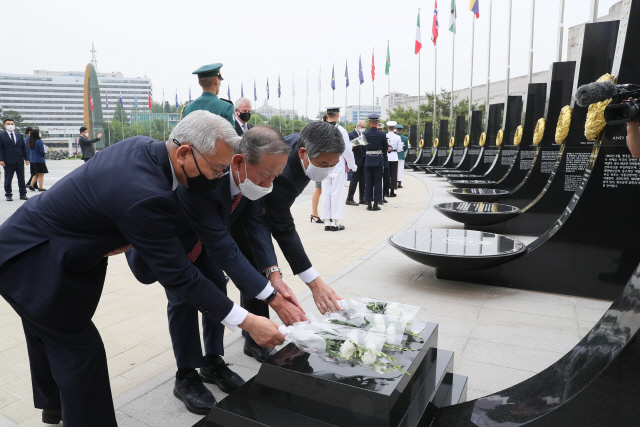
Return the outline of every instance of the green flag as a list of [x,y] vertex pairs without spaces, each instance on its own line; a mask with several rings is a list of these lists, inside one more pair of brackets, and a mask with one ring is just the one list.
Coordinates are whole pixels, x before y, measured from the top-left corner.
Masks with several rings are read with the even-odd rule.
[[385,74],[388,75],[389,75],[390,65],[390,60],[389,45],[389,41],[388,43],[386,61]]
[[455,0],[451,0],[451,6],[449,22],[450,24],[449,31],[453,32],[455,35],[456,31],[456,23],[455,23],[457,16],[455,2]]

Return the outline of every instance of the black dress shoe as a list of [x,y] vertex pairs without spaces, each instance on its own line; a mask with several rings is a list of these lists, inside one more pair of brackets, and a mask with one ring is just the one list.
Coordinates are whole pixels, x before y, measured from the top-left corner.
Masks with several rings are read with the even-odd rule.
[[340,231],[345,229],[345,226],[343,225],[333,223],[335,224],[332,226],[331,227],[331,231]]
[[260,362],[263,363],[277,352],[273,349],[265,347],[261,347],[253,342],[245,341],[244,348],[244,354],[254,358]]
[[362,205],[366,205],[368,203],[362,200],[358,202],[360,203],[358,204]]
[[346,203],[346,205],[354,206],[358,206],[359,204],[352,200],[347,200]]
[[374,211],[378,211],[382,209],[378,206],[378,203],[374,203],[373,208]]
[[201,415],[207,415],[216,404],[216,400],[209,390],[205,387],[197,372],[195,370],[187,374],[183,380],[176,379],[173,394],[185,404],[185,406],[190,412]]
[[397,197],[397,194],[396,196],[395,192],[392,191],[390,195],[386,197]]
[[387,203],[389,202],[385,199],[387,198],[383,198],[383,203]]
[[216,384],[222,392],[229,393],[241,387],[245,382],[240,376],[231,370],[221,357],[218,357],[211,366],[205,366],[200,369],[200,377],[204,382]]
[[26,200],[29,198],[25,195],[21,195],[20,198],[20,200]]
[[7,196],[6,199],[8,201],[13,201],[12,196]]
[[42,423],[46,424],[59,425],[62,420],[62,413],[61,409],[56,409],[52,410],[50,409],[46,409],[42,411]]
[[374,210],[372,206],[372,203],[370,202],[366,203],[369,205],[367,206],[366,210],[371,211],[373,211]]
[[398,184],[398,188],[403,188],[403,187],[399,182]]
[[35,191],[35,188],[33,186],[29,185],[30,186],[25,187],[31,191]]

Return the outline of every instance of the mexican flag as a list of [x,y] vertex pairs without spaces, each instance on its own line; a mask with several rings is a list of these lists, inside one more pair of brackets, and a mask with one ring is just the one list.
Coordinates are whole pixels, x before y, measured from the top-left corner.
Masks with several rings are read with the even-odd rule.
[[416,33],[415,48],[415,54],[418,54],[420,51],[422,46],[421,37],[420,20],[420,16],[418,12],[417,23]]
[[456,25],[455,23],[457,15],[456,12],[455,0],[451,0],[451,5],[449,23],[450,24],[449,31],[453,32],[455,35],[456,31]]
[[388,44],[386,60],[385,74],[388,75],[389,75],[390,67],[390,60],[389,45],[389,41]]

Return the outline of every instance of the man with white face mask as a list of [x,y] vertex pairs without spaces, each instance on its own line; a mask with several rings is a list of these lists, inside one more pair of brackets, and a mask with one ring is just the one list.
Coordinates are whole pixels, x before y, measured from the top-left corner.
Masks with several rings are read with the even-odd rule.
[[[234,152],[228,174],[220,178],[220,183],[214,190],[200,194],[178,188],[177,193],[184,210],[178,231],[178,237],[189,258],[205,277],[209,278],[221,291],[226,293],[225,271],[241,292],[242,309],[234,313],[240,321],[246,315],[252,300],[271,306],[286,325],[306,319],[297,299],[281,277],[270,234],[264,218],[260,199],[272,191],[274,179],[284,170],[291,149],[276,131],[265,126],[257,126],[246,132]],[[202,381],[215,384],[224,392],[229,393],[244,384],[243,379],[228,368],[222,357],[224,353],[223,340],[225,328],[202,316],[205,355],[203,359],[198,323],[198,310],[172,291],[167,291],[169,328],[178,369],[173,393],[192,412],[207,415],[215,403],[214,396],[203,386]],[[154,281],[145,263],[133,249],[126,255],[129,265],[138,279],[144,282]],[[232,237],[231,229],[239,225],[252,254],[251,262],[245,257]],[[272,349],[263,350],[248,334],[246,338],[257,359],[268,358]]]
[[24,179],[24,166],[29,164],[29,159],[26,144],[22,135],[16,131],[15,122],[10,118],[6,118],[2,121],[6,131],[0,134],[0,166],[4,167],[5,173],[5,195],[7,201],[12,201],[12,182],[14,174],[17,174],[20,198],[22,200],[27,200],[25,180]]

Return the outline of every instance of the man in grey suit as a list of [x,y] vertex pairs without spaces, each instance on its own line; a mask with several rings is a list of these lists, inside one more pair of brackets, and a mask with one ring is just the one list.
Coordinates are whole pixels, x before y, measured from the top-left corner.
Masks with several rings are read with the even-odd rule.
[[246,98],[240,98],[236,101],[234,115],[235,119],[235,128],[238,136],[241,136],[247,131],[254,126],[248,123],[251,116],[252,104],[250,100]]
[[81,135],[79,139],[79,145],[81,149],[82,153],[82,159],[85,163],[95,155],[95,148],[94,143],[100,140],[102,136],[102,132],[99,132],[98,137],[93,139],[89,139],[89,132],[86,127],[82,126],[80,129],[80,133]]

